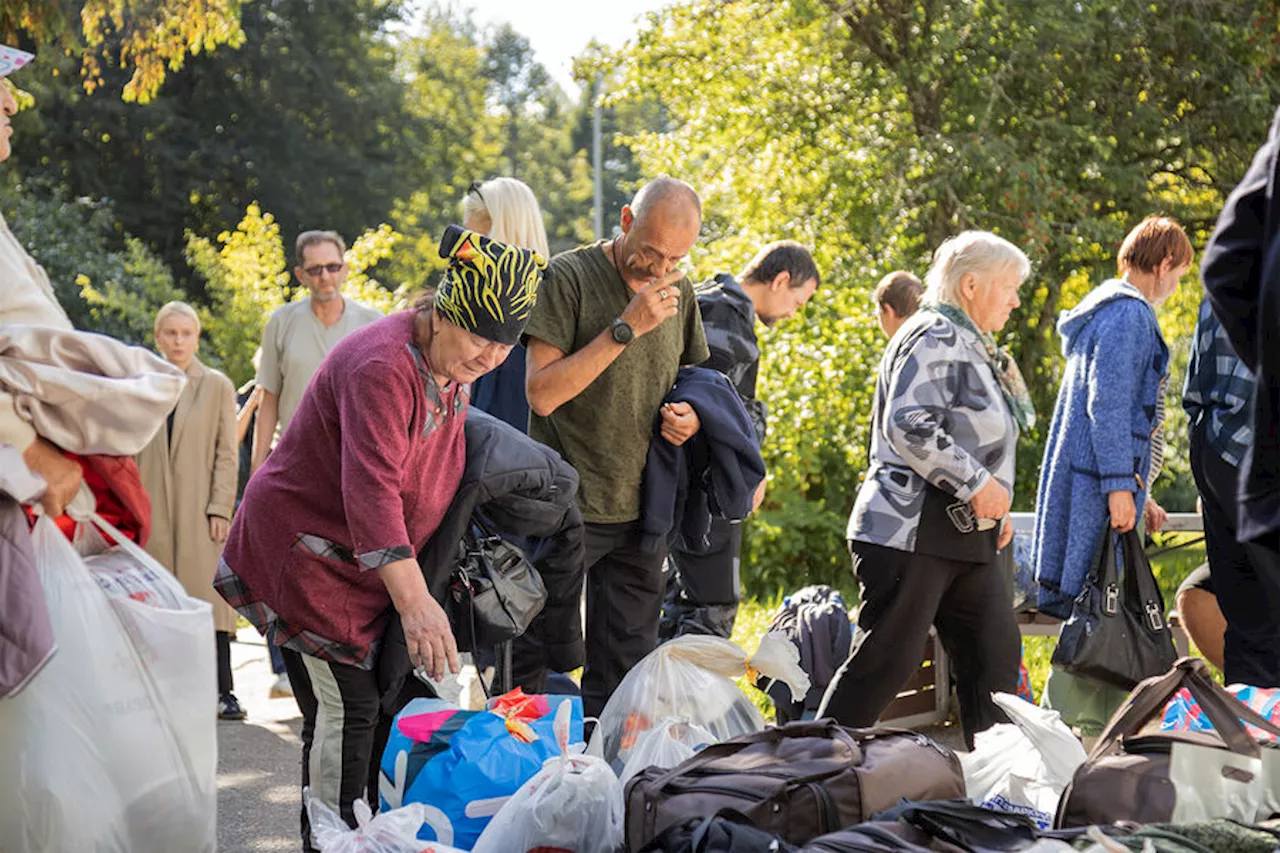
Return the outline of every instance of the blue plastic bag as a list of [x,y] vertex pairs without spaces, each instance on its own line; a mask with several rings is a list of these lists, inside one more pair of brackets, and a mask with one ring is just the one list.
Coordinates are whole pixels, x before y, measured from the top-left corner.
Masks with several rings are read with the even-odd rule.
[[[462,711],[440,700],[418,699],[409,703],[396,717],[381,763],[380,799],[383,810],[411,803],[424,803],[426,820],[417,838],[470,850],[493,816],[520,787],[542,769],[543,762],[560,754],[553,728],[553,714],[548,713],[527,725],[537,739],[527,744],[509,732],[505,718],[488,711]],[[583,741],[583,713],[580,697],[548,697],[548,704],[553,710],[563,698],[571,700],[570,738],[575,744]]]

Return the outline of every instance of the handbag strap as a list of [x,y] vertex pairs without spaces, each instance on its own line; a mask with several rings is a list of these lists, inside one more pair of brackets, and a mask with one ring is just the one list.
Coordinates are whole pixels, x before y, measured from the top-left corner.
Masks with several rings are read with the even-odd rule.
[[1152,633],[1167,629],[1163,610],[1163,602],[1148,559],[1137,531],[1134,529],[1118,536],[1124,558],[1123,605],[1141,616],[1145,627]]
[[1177,661],[1168,673],[1146,679],[1137,685],[1126,701],[1111,719],[1088,757],[1088,761],[1094,761],[1110,751],[1122,738],[1135,734],[1158,714],[1181,688],[1186,687],[1201,706],[1228,748],[1238,754],[1256,757],[1260,756],[1260,746],[1249,734],[1241,720],[1245,720],[1261,729],[1280,736],[1280,729],[1234,698],[1210,678],[1204,661],[1198,658],[1185,657]]
[[[1119,579],[1116,567],[1116,535],[1107,520],[1104,524],[1104,531],[1095,555],[1089,577],[1090,583],[1107,593],[1108,609],[1113,605],[1118,608],[1120,594]],[[1115,600],[1111,598],[1110,590],[1115,590]]]

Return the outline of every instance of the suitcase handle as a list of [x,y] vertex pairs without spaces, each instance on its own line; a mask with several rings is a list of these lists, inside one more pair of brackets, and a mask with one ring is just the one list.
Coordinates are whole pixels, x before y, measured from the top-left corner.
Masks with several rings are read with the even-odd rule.
[[[654,780],[653,785],[659,790],[686,769],[693,762],[703,763],[698,760],[731,756],[751,745],[763,743],[775,743],[790,737],[828,737],[845,743],[856,755],[861,756],[861,747],[853,737],[831,717],[815,721],[806,721],[791,723],[784,726],[767,728],[761,731],[738,737],[731,741],[710,745],[701,750],[693,757],[678,765]],[[798,777],[787,782],[800,784],[820,778],[828,774],[819,774],[813,777]]]
[[1280,738],[1280,728],[1228,693],[1210,679],[1205,662],[1197,658],[1186,657],[1179,660],[1169,672],[1140,682],[1121,709],[1114,715],[1088,757],[1088,761],[1094,761],[1107,753],[1123,738],[1136,733],[1153,718],[1182,687],[1186,687],[1199,704],[1228,748],[1238,754],[1258,758],[1261,754],[1261,746],[1248,732],[1242,720]]

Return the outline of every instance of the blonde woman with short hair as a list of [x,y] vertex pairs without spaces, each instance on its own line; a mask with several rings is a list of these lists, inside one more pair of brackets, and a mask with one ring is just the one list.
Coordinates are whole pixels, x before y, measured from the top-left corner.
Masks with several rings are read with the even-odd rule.
[[145,549],[176,576],[190,595],[209,602],[213,608],[217,645],[219,718],[243,719],[245,714],[234,694],[230,660],[230,638],[236,629],[237,615],[212,588],[212,581],[230,525],[238,480],[235,387],[223,373],[203,365],[197,357],[201,327],[199,314],[185,302],[169,302],[157,312],[154,327],[155,342],[162,357],[185,372],[188,382],[167,422],[137,457],[143,485],[152,502],[151,533]]
[[[544,257],[550,257],[546,233],[541,210],[533,192],[525,183],[513,178],[499,177],[483,182],[473,182],[462,199],[461,210],[465,227],[512,246],[534,250]],[[525,388],[526,360],[524,346],[517,345],[503,364],[473,383],[471,405],[498,418],[524,432],[528,430],[529,408]]]

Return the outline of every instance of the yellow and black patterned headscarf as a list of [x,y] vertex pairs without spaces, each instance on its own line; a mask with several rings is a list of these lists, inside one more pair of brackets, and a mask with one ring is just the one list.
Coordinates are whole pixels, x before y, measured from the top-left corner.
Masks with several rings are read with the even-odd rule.
[[455,225],[449,225],[439,246],[439,255],[450,260],[435,296],[435,309],[447,320],[488,340],[508,345],[517,343],[536,300],[537,289],[544,277],[547,265],[545,259],[534,251],[507,245]]

